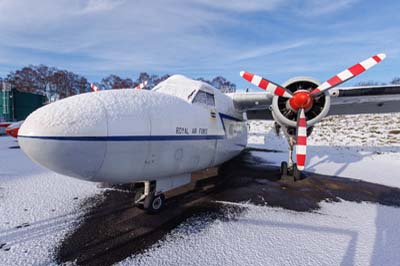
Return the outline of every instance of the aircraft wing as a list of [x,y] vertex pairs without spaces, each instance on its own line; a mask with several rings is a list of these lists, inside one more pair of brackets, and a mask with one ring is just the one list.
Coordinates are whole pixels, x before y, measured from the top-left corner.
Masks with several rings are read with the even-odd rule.
[[[376,86],[364,86],[340,88],[333,89],[330,91],[331,99],[331,105],[328,115],[345,115],[352,114],[375,113],[383,113],[400,112],[400,85],[380,85]],[[273,96],[264,92],[253,92],[249,93],[236,93],[231,95],[236,109],[246,112],[249,120],[272,120],[273,118],[269,107],[272,103]]]
[[400,85],[383,85],[379,86],[373,86],[353,87],[332,89],[331,106],[328,115],[342,115],[349,114],[372,113],[381,113],[400,112]]
[[262,92],[248,92],[246,93],[236,93],[229,95],[232,97],[235,108],[246,113],[249,120],[273,120],[271,112],[269,108],[272,103],[273,95]]

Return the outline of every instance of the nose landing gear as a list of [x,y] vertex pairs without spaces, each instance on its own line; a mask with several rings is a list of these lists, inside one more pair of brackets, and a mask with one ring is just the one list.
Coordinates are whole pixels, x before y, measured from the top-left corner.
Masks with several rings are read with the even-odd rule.
[[298,181],[301,180],[305,178],[300,170],[298,170],[297,165],[298,164],[294,163],[292,158],[293,154],[294,139],[290,137],[289,142],[289,153],[288,162],[282,161],[280,169],[281,179],[289,179],[294,181]]
[[191,174],[181,174],[183,175],[162,178],[157,180],[145,181],[137,183],[138,185],[143,184],[140,188],[139,192],[136,193],[135,200],[136,205],[140,208],[144,209],[147,213],[151,214],[155,214],[160,212],[164,208],[166,200],[165,194],[174,189],[187,184],[191,182]]
[[288,163],[284,161],[282,162],[281,163],[280,173],[281,175],[281,179],[290,179],[294,181],[299,181],[305,178],[300,170],[298,170],[297,165],[298,164],[293,164],[291,168],[289,168]]
[[152,214],[153,214],[157,213],[161,211],[165,205],[165,198],[164,194],[160,193],[157,193],[156,190],[157,185],[156,181],[144,181],[143,192],[137,194],[135,201],[138,207],[144,209],[147,213]]

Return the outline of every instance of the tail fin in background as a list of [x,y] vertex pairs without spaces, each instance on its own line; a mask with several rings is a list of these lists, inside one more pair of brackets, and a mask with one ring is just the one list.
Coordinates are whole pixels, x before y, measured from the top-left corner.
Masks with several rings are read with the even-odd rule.
[[100,90],[94,83],[91,83],[90,85],[91,91],[96,92]]
[[147,80],[137,85],[134,89],[143,89],[147,84],[148,83]]

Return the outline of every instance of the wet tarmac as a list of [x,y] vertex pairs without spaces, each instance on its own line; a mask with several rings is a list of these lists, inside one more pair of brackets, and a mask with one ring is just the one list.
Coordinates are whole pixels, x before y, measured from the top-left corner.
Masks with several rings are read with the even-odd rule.
[[367,201],[390,206],[400,206],[400,189],[351,179],[313,174],[308,174],[306,179],[295,182],[289,179],[279,180],[279,169],[266,161],[253,156],[245,151],[242,155],[226,164],[221,168],[218,176],[198,181],[195,188],[180,195],[169,199],[164,210],[160,214],[150,215],[134,206],[133,200],[135,192],[120,186],[107,190],[101,195],[88,199],[81,208],[88,208],[87,214],[77,228],[67,236],[57,249],[57,259],[60,263],[72,261],[79,265],[111,265],[128,257],[142,252],[162,239],[174,228],[189,218],[198,215],[206,215],[212,218],[207,221],[215,219],[232,219],[232,215],[226,216],[227,211],[240,215],[244,208],[220,202],[251,202],[255,204],[279,207],[295,211],[308,212],[318,210],[320,201],[338,201],[343,200],[357,202]]

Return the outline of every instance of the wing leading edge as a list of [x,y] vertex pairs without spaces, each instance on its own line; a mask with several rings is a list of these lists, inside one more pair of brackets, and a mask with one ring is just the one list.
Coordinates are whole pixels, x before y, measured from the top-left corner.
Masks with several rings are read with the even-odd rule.
[[381,85],[379,86],[366,86],[358,87],[338,88],[332,92],[331,105],[328,115],[345,115],[352,114],[375,113],[383,113],[400,112],[400,85]]

